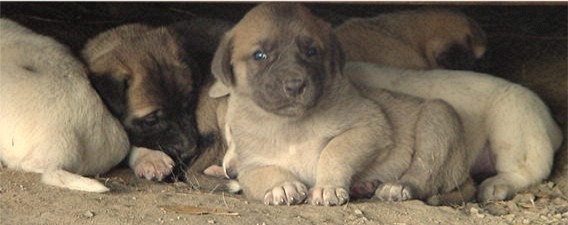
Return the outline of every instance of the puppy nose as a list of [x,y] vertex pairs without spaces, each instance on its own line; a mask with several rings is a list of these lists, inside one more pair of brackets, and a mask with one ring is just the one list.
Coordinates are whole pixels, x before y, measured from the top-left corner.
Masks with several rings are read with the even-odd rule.
[[304,80],[300,79],[289,79],[291,80],[284,81],[284,90],[287,95],[291,97],[295,97],[299,95],[303,94],[305,88],[305,84]]

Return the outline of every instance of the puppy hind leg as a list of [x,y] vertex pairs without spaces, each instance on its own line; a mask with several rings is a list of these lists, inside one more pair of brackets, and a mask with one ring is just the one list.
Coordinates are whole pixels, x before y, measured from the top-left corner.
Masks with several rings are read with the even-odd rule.
[[99,182],[93,179],[85,177],[75,174],[69,172],[61,169],[54,170],[50,170],[46,171],[42,174],[42,182],[46,184],[75,190],[100,193],[109,191],[109,189]]
[[445,189],[453,189],[464,181],[467,176],[467,167],[463,161],[457,162],[465,156],[463,142],[463,129],[460,124],[459,117],[455,111],[446,103],[440,100],[432,100],[423,103],[414,130],[415,135],[414,148],[414,153],[411,163],[409,167],[397,182],[384,184],[380,186],[376,193],[378,198],[397,201],[417,198],[422,199],[444,190]]
[[502,95],[500,99],[494,104],[486,122],[489,129],[489,140],[492,152],[495,156],[496,176],[489,178],[481,183],[478,197],[481,202],[505,200],[512,197],[517,191],[540,182],[548,177],[552,167],[554,152],[559,146],[562,140],[561,132],[558,126],[553,120],[545,104],[532,92],[518,85],[510,86]]

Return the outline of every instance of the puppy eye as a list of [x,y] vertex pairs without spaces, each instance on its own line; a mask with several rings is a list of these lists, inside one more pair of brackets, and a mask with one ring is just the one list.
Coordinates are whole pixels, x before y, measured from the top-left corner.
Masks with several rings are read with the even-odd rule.
[[309,57],[314,56],[319,54],[319,49],[316,47],[309,47],[306,52],[306,55]]
[[258,50],[253,53],[253,58],[257,61],[259,61],[267,59],[268,55],[262,51],[260,50]]
[[159,119],[158,112],[160,111],[155,111],[142,118],[142,122],[143,126],[150,127],[152,127],[158,124],[159,123]]

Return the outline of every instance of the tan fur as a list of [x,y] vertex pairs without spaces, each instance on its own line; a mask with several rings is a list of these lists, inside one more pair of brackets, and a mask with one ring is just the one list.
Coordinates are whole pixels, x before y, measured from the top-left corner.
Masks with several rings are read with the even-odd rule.
[[[283,3],[266,3],[254,8],[226,35],[215,55],[212,65],[213,74],[227,87],[230,92],[226,120],[231,138],[229,145],[234,145],[234,155],[237,159],[238,180],[247,196],[252,199],[263,201],[268,204],[298,204],[307,197],[309,188],[309,203],[317,205],[336,205],[345,203],[349,198],[347,190],[355,183],[379,180],[382,184],[375,193],[376,198],[393,201],[419,198],[424,199],[451,191],[465,183],[468,176],[468,168],[461,163],[466,155],[462,138],[463,131],[458,116],[448,104],[439,100],[425,101],[414,97],[393,93],[383,90],[359,90],[351,85],[348,79],[342,75],[343,60],[340,46],[334,40],[330,25],[315,17],[306,9],[298,5]],[[320,47],[323,64],[322,93],[316,105],[303,111],[299,109],[292,111],[291,116],[284,116],[270,112],[258,102],[254,80],[261,77],[253,77],[262,67],[249,59],[263,41],[277,43],[273,48],[278,50],[271,59],[268,71],[279,70],[284,65],[290,71],[281,74],[295,74],[302,70],[304,64],[298,65],[291,56],[298,48],[295,41],[307,36],[312,39],[312,45]],[[473,193],[468,193],[461,201],[469,199]],[[280,91],[276,85],[271,91]],[[275,76],[268,72],[262,76]]]
[[376,63],[387,66],[418,69],[435,68],[445,68],[452,67],[452,65],[440,65],[439,61],[442,60],[443,54],[447,54],[452,46],[465,50],[456,56],[462,56],[471,53],[473,58],[471,60],[480,58],[484,54],[486,47],[485,34],[474,21],[462,14],[453,11],[438,9],[421,9],[391,13],[387,13],[371,18],[351,18],[339,26],[334,30],[345,52],[348,61],[359,61]]
[[[125,126],[133,126],[132,121],[139,119],[156,110],[186,106],[195,105],[195,111],[178,114],[169,114],[168,121],[177,122],[170,117],[196,117],[194,126],[181,127],[179,135],[185,135],[196,140],[195,153],[190,149],[180,149],[181,153],[188,152],[192,157],[180,163],[185,164],[181,174],[195,187],[211,190],[223,182],[213,181],[203,176],[203,172],[211,163],[219,163],[225,152],[225,144],[218,123],[223,123],[226,100],[210,98],[206,94],[212,78],[206,74],[207,68],[198,68],[199,63],[205,60],[201,53],[212,54],[222,34],[229,28],[230,24],[224,21],[204,18],[197,18],[190,20],[180,21],[169,25],[155,28],[140,24],[128,24],[107,31],[90,40],[83,52],[84,56],[94,74],[93,78],[95,85],[106,79],[119,86],[110,90],[102,85],[101,92],[108,98],[110,103],[117,102],[118,111],[123,114]],[[140,166],[134,165],[136,174],[152,179],[163,177],[154,177],[155,173],[170,173],[172,163],[163,164],[161,160],[154,159],[158,165]],[[128,82],[128,85],[121,89],[119,84]],[[187,129],[196,129],[195,133],[188,133]],[[120,104],[124,105],[124,112],[120,112]],[[192,91],[203,83],[202,88]],[[194,100],[188,97],[197,96]],[[123,97],[125,102],[119,102]]]
[[[156,62],[155,61],[175,63],[179,61],[177,52],[180,51],[177,40],[171,35],[167,29],[163,27],[154,29],[145,25],[137,24],[128,24],[106,32],[98,36],[87,44],[84,51],[85,60],[89,63],[89,67],[94,76],[100,76],[106,73],[111,74],[117,79],[127,79],[129,83],[129,87],[127,91],[128,105],[128,113],[139,118],[159,108],[159,103],[153,90],[148,88],[149,82],[153,81],[146,78],[151,75],[147,68]],[[180,79],[176,81],[179,86],[184,86],[191,87],[193,79]],[[138,44],[132,44],[133,40],[136,40]]]
[[[124,96],[126,101],[123,105],[124,109],[122,121],[125,127],[130,127],[134,119],[143,117],[159,109],[161,103],[154,90],[147,88],[152,81],[146,78],[153,75],[148,69],[158,61],[165,62],[178,62],[176,53],[179,49],[177,41],[165,28],[153,28],[139,24],[130,24],[115,28],[100,34],[88,42],[83,52],[83,56],[88,65],[93,77],[112,80],[122,84],[128,82],[127,88],[113,87],[111,91],[118,93],[114,95],[105,93],[105,91],[98,90],[102,96],[118,102],[117,95]],[[160,180],[171,173],[174,162],[169,156],[159,151],[143,148],[143,151],[136,151],[130,155],[129,164],[137,175],[149,179],[156,179]],[[176,82],[185,82],[179,85],[190,87],[192,80],[179,80]],[[93,81],[94,85],[97,86],[97,81]]]

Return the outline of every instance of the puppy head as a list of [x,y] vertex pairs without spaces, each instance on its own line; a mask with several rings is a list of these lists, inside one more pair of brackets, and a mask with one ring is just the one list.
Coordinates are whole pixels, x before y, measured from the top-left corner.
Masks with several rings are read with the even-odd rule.
[[423,46],[427,59],[432,66],[436,68],[457,69],[472,69],[476,60],[481,58],[484,54],[486,50],[486,35],[477,22],[470,18],[460,12],[440,9],[432,9],[428,10],[419,10],[417,14],[417,20],[422,20],[421,24],[426,38]]
[[201,75],[176,38],[165,29],[158,28],[145,32],[137,33],[132,37],[121,40],[96,57],[86,59],[93,74],[91,78],[95,87],[115,116],[119,118],[127,131],[132,145],[160,150],[177,159],[184,160],[194,155],[197,141],[196,123],[193,114],[197,99],[197,86],[201,80]]
[[215,54],[212,64],[212,71],[216,78],[231,90],[231,94],[243,96],[250,98],[260,107],[269,112],[277,115],[291,117],[300,116],[317,104],[325,89],[331,85],[332,81],[341,75],[341,71],[344,64],[344,56],[339,44],[331,31],[331,25],[311,14],[308,9],[298,4],[288,3],[266,3],[258,5],[245,15],[243,19],[226,34]]

